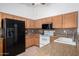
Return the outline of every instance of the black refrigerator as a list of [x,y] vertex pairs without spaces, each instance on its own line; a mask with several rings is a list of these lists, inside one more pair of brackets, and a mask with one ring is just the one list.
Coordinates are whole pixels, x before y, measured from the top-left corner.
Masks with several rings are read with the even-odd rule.
[[3,53],[4,51],[3,55],[6,56],[14,56],[19,54],[25,51],[25,22],[23,21],[12,19],[11,19],[6,18],[2,20],[3,36],[4,37],[3,44]]

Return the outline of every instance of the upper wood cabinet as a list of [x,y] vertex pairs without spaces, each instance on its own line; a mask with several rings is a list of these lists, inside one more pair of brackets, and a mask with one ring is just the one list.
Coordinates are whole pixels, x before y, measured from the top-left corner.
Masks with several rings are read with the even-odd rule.
[[2,18],[2,14],[0,12],[0,27],[1,29],[1,24]]
[[5,18],[14,19],[14,16],[11,15],[6,13],[2,13],[2,18],[4,19]]
[[2,16],[1,16],[3,19],[6,18],[17,20],[25,21],[26,19],[26,18],[18,16],[5,13],[2,13]]
[[35,23],[35,27],[38,28],[43,28],[41,26],[42,20],[40,19],[38,20],[36,20]]
[[63,28],[77,28],[77,24],[79,23],[77,23],[78,19],[78,15],[77,12],[73,12],[73,13],[64,14],[63,17]]
[[48,18],[44,18],[36,20],[35,22],[36,26],[35,24],[36,28],[42,28],[42,24],[48,24],[53,23],[51,21],[51,17],[46,17]]
[[25,21],[26,27],[27,28],[36,28],[35,25],[36,25],[34,20],[28,19]]
[[1,27],[1,23],[2,19],[8,18],[11,19],[24,21],[26,20],[26,18],[14,15],[6,13],[0,12],[0,29]]
[[30,22],[30,28],[37,28],[35,26],[35,22],[36,21],[32,20]]
[[62,28],[62,22],[63,18],[62,20],[62,15],[60,15],[52,17],[53,27],[56,28]]
[[42,28],[42,24],[48,24],[52,23],[54,25],[51,27],[58,28],[77,28],[78,26],[78,12],[73,12],[65,14],[49,17],[40,19],[39,19],[35,21],[36,23],[35,22],[36,26],[35,29],[37,27],[38,28]]
[[28,18],[25,22],[26,26],[25,24],[26,28],[28,28],[30,27],[30,20]]

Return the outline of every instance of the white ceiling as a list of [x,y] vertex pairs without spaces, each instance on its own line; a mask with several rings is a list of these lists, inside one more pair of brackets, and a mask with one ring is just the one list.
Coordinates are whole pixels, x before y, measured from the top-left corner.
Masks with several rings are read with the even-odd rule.
[[32,5],[32,3],[0,3],[0,11],[4,12],[8,12],[8,13],[16,15],[25,17],[30,18],[34,20],[35,20],[46,17],[53,16],[66,13],[69,12],[75,11],[79,11],[79,3],[47,3],[44,5],[39,4],[41,3],[35,3],[35,5]]
[[33,4],[35,5],[31,5],[34,3],[20,3],[22,5],[31,6],[29,7],[41,6],[47,6],[51,4],[49,3],[44,3],[46,4],[39,3],[35,3]]

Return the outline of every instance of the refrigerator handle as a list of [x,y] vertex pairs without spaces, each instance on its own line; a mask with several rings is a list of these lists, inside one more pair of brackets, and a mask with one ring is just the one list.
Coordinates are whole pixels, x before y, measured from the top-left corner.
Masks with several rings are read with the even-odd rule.
[[15,30],[14,28],[15,32],[15,43],[17,40],[17,34],[18,36],[17,32],[18,32],[17,24],[14,24]]

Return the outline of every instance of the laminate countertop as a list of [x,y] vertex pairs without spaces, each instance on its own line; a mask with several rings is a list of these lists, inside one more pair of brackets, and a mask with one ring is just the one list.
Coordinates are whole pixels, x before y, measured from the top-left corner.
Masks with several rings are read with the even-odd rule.
[[51,50],[51,55],[56,56],[79,56],[79,44],[78,44],[75,46],[66,44],[54,42],[55,39],[56,41],[57,37],[58,36],[53,36],[50,38],[51,44],[50,42],[51,48],[52,49],[54,50]]
[[3,40],[3,38],[0,38],[0,40]]

